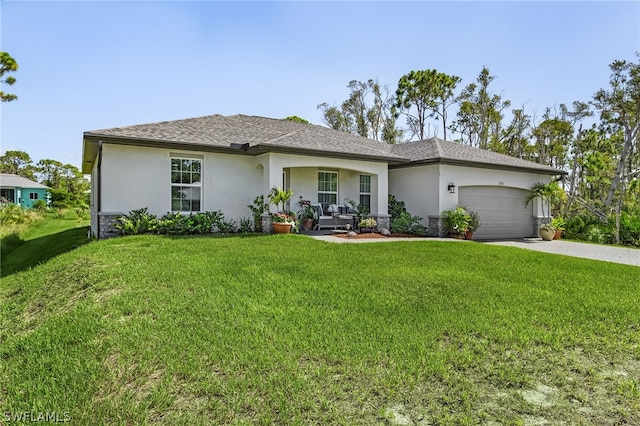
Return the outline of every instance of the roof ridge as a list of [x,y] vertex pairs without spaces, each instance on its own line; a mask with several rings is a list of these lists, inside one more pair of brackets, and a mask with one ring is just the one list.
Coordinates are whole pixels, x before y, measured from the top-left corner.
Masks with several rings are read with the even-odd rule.
[[442,158],[444,157],[444,151],[442,147],[440,142],[442,141],[441,139],[434,137],[433,137],[429,140],[431,140],[435,148],[436,154],[437,152],[437,157]]

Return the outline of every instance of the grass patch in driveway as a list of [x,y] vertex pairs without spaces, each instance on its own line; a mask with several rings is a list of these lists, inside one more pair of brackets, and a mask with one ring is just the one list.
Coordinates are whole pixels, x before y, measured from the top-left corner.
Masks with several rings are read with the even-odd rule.
[[3,279],[0,292],[0,412],[38,410],[68,412],[79,424],[148,423],[185,424],[381,424],[408,421],[427,424],[530,423],[604,424],[639,423],[640,331],[640,273],[638,268],[495,246],[424,241],[377,244],[330,244],[295,235],[242,238],[207,238],[127,237],[89,244],[33,269]]

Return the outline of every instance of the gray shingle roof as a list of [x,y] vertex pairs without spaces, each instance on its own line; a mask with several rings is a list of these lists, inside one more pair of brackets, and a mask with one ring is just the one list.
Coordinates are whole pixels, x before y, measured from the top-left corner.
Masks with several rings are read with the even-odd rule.
[[456,164],[462,164],[485,167],[512,169],[521,169],[540,172],[547,174],[563,174],[567,172],[538,163],[502,154],[436,138],[431,138],[426,140],[399,144],[392,146],[392,152],[410,160],[410,164],[430,163],[437,162]]
[[0,174],[0,186],[5,187],[31,188],[49,189],[49,187],[33,181],[24,177],[14,174]]
[[248,144],[247,154],[278,151],[368,160],[385,161],[397,167],[422,163],[445,162],[461,165],[529,170],[549,174],[558,174],[563,172],[540,164],[435,138],[422,141],[391,145],[321,126],[277,119],[243,115],[223,116],[218,115],[90,131],[83,134],[85,138],[83,172],[89,173],[97,151],[96,142],[101,139],[136,145],[177,146],[206,150],[231,150],[231,144]]
[[84,133],[85,138],[114,138],[162,143],[174,143],[204,147],[229,149],[232,143],[249,144],[249,148],[261,147],[288,150],[296,149],[315,152],[367,157],[375,157],[389,161],[404,159],[392,153],[389,146],[375,141],[320,126],[284,120],[242,115],[227,116],[212,115],[195,118],[90,131]]

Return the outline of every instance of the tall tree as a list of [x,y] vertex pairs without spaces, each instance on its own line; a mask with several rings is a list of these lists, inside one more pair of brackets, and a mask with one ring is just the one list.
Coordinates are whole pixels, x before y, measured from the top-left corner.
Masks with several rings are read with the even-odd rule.
[[36,166],[36,171],[40,178],[41,183],[51,188],[51,199],[53,207],[86,207],[86,193],[89,189],[90,185],[80,170],[76,167],[70,164],[64,164],[58,161],[50,159],[43,159],[38,162]]
[[502,130],[502,143],[500,148],[495,151],[523,159],[532,159],[532,146],[530,143],[531,117],[525,113],[524,108],[512,110],[512,120],[507,127]]
[[459,110],[453,127],[461,136],[460,142],[468,145],[486,149],[500,141],[502,133],[502,125],[503,111],[510,106],[510,101],[502,99],[501,95],[489,93],[489,84],[497,77],[491,75],[489,69],[484,66],[477,78],[475,83],[471,83],[465,87],[459,97]]
[[400,78],[396,92],[397,103],[396,107],[401,108],[407,119],[407,123],[413,136],[417,136],[420,141],[426,138],[427,118],[434,118],[443,120],[444,137],[446,140],[447,120],[447,108],[455,102],[454,91],[461,78],[441,73],[434,69],[411,71]]
[[32,160],[29,154],[23,151],[14,150],[10,150],[0,157],[0,172],[3,173],[16,174],[30,179],[34,179]]
[[573,101],[573,110],[571,111],[563,104],[560,105],[563,117],[570,122],[574,135],[571,142],[569,150],[570,157],[569,162],[571,169],[569,176],[569,184],[567,201],[565,205],[564,215],[566,215],[570,212],[575,199],[579,196],[578,192],[579,176],[579,166],[582,156],[582,139],[584,134],[582,124],[582,120],[593,115],[588,103],[577,101]]
[[551,117],[548,109],[544,116],[544,120],[534,129],[533,134],[536,140],[535,144],[536,148],[537,162],[558,168],[563,168],[567,161],[568,148],[573,135],[573,127],[570,122],[558,117]]
[[52,188],[58,188],[61,186],[61,182],[63,174],[62,170],[63,168],[63,163],[55,160],[49,159],[42,159],[36,164],[35,168],[36,172],[39,177],[41,183]]
[[616,169],[612,178],[611,186],[605,201],[605,207],[611,206],[614,198],[621,184],[625,179],[625,171],[628,175],[630,170],[625,168],[634,163],[632,155],[638,152],[640,125],[640,52],[635,54],[639,60],[638,64],[621,60],[614,61],[610,66],[612,72],[609,90],[601,89],[594,95],[592,103],[600,114],[601,120],[620,130],[624,138],[622,148],[618,156]]
[[387,86],[381,86],[377,80],[370,79],[365,82],[353,80],[347,86],[350,90],[349,98],[342,103],[340,107],[332,106],[325,102],[317,106],[323,113],[323,120],[326,125],[334,129],[351,133],[377,140],[381,140],[391,143],[396,143],[403,133],[395,127],[398,115],[395,109],[395,101]]
[[[6,84],[10,86],[16,83],[16,79],[12,76],[8,76],[3,79],[4,75],[10,72],[14,72],[18,70],[18,65],[16,61],[6,52],[0,52],[0,83]],[[0,102],[8,102],[13,101],[17,99],[17,95],[13,94],[6,93],[0,90]]]
[[349,133],[351,133],[352,126],[350,118],[343,113],[337,106],[331,106],[325,102],[318,105],[317,108],[322,110],[323,114],[323,120],[326,125],[331,128],[337,130]]

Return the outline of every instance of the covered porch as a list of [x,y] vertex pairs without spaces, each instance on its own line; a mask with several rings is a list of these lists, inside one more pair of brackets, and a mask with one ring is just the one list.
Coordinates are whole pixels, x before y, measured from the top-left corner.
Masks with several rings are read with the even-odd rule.
[[[353,227],[353,220],[348,216],[354,213],[350,202],[364,206],[369,212],[368,216],[376,219],[379,228],[389,228],[388,201],[388,182],[387,163],[381,162],[364,161],[270,153],[264,155],[260,162],[263,172],[263,185],[265,194],[274,187],[292,190],[294,194],[286,208],[290,211],[298,213],[304,209],[303,202],[308,202],[321,211],[324,221],[317,221],[314,225],[314,229],[323,228],[342,228],[349,224]],[[270,208],[272,213],[277,210],[273,204]],[[326,220],[331,216],[336,220]],[[268,225],[262,229],[271,229]]]

